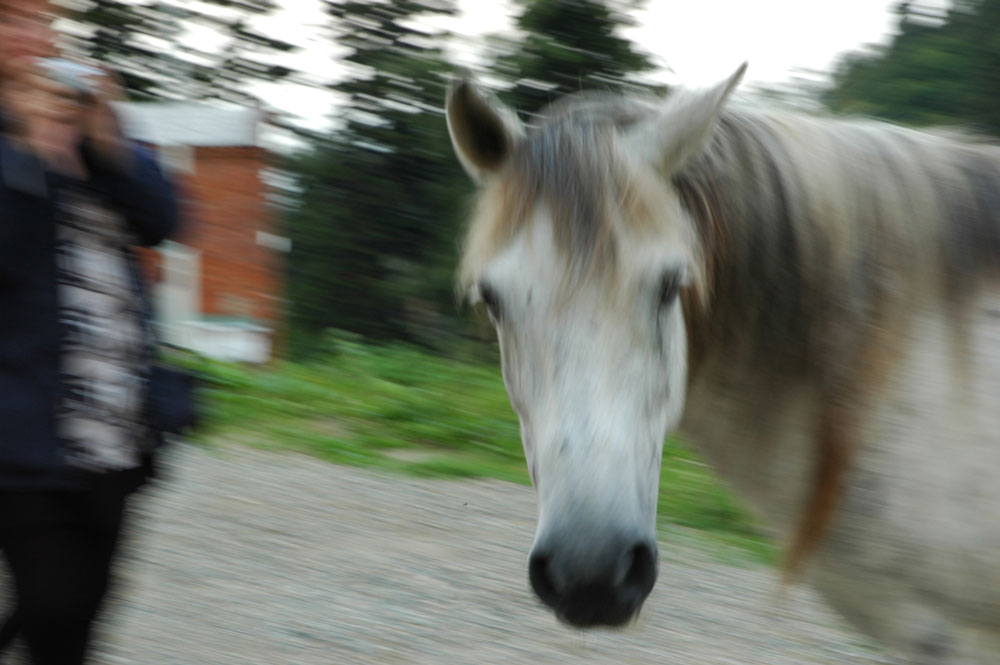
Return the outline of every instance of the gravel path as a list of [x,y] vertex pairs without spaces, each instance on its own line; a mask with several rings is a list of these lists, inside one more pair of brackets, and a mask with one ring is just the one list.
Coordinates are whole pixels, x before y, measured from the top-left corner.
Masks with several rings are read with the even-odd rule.
[[531,489],[501,482],[420,480],[339,467],[294,454],[266,452],[235,446],[212,451],[177,444],[168,457],[168,481],[147,491],[135,503],[138,520],[130,531],[120,570],[122,580],[112,601],[94,660],[97,664],[189,665],[470,664],[748,664],[787,665],[850,663],[864,665],[889,662],[848,631],[804,589],[795,589],[781,605],[775,604],[776,574],[766,568],[730,566],[692,546],[661,545],[659,581],[637,624],[623,631],[576,632],[561,625],[531,597],[524,569],[534,527],[534,501]]

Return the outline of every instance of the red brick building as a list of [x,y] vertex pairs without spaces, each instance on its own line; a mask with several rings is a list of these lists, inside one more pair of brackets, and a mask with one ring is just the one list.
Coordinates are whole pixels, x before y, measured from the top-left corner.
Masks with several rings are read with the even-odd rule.
[[256,109],[193,103],[122,104],[119,108],[127,134],[156,151],[164,168],[175,177],[182,195],[186,224],[180,236],[147,254],[155,283],[154,296],[162,337],[167,342],[221,359],[260,362],[270,359],[275,333],[280,329],[283,309],[283,266],[289,242],[275,232],[276,217],[270,204],[266,181],[267,153],[258,140],[263,118]]

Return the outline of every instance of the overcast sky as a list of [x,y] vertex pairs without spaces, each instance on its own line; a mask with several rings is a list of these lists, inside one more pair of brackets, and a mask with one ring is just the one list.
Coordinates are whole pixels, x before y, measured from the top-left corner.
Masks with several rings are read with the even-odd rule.
[[[745,60],[750,62],[747,81],[772,82],[785,80],[796,67],[823,68],[830,64],[837,53],[865,44],[886,40],[893,26],[893,18],[889,11],[896,0],[648,0],[643,8],[635,13],[637,25],[626,30],[625,35],[650,54],[659,65],[673,70],[677,80],[695,85],[706,85],[729,74]],[[444,23],[473,44],[484,34],[512,27],[510,1],[460,0],[464,15],[453,21]],[[471,48],[467,45],[458,56],[472,58]]]
[[[800,69],[828,71],[840,54],[867,44],[886,42],[896,26],[891,10],[898,0],[647,0],[645,8],[636,12],[637,25],[625,32],[663,68],[659,80],[703,87],[728,76],[742,61],[749,61],[746,83],[775,83],[789,80]],[[295,65],[322,75],[337,75],[337,49],[312,28],[324,22],[319,0],[283,0],[286,7],[281,17],[268,19],[268,28],[275,37],[294,40],[304,48],[295,57]],[[450,29],[458,36],[451,50],[455,62],[474,66],[483,63],[482,36],[512,30],[512,4],[506,0],[458,0],[463,13],[458,17],[434,21],[436,25]],[[328,114],[330,100],[319,92],[274,87],[263,94],[269,103],[312,119],[312,125]],[[946,6],[949,0],[921,0],[920,4]]]

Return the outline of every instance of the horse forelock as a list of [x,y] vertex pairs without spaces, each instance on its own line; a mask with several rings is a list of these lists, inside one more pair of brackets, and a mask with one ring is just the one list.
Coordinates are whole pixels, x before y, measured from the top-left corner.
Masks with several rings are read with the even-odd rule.
[[621,132],[653,111],[648,103],[625,104],[621,99],[602,95],[579,95],[550,106],[541,122],[514,149],[507,162],[485,187],[467,233],[460,274],[460,287],[469,288],[488,261],[531,225],[536,208],[542,207],[547,214],[559,259],[565,264],[563,290],[579,286],[595,276],[611,277],[604,282],[617,287],[628,243],[625,236],[661,236],[669,219],[663,216],[660,204],[663,184],[653,173],[644,173],[622,149]]

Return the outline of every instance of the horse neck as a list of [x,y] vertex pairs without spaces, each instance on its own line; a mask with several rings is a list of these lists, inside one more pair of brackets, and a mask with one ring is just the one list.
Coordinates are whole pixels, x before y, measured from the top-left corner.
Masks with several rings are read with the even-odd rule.
[[[778,317],[766,308],[766,290],[776,288],[784,302],[796,303],[796,297],[778,271],[752,255],[753,248],[761,248],[766,233],[744,217],[732,217],[730,212],[746,206],[723,198],[723,183],[704,174],[700,178],[674,182],[695,223],[700,238],[703,281],[701,292],[687,291],[682,297],[689,349],[687,405],[681,428],[686,437],[779,534],[789,533],[793,518],[791,507],[806,491],[795,479],[806,477],[806,443],[790,451],[795,442],[758,433],[771,429],[761,416],[770,414],[767,396],[782,392],[797,394],[787,376],[801,373],[803,357],[799,341],[789,339],[794,334],[804,334],[793,316]],[[790,480],[781,494],[775,494],[772,473],[778,469],[781,461]],[[783,367],[794,368],[793,372],[780,372]]]
[[711,157],[697,160],[673,182],[694,223],[699,240],[703,279],[699,294],[689,293],[684,300],[693,376],[707,356],[722,353],[755,359],[769,367],[786,371],[803,362],[810,319],[808,277],[801,272],[802,254],[816,254],[821,237],[804,233],[800,221],[793,218],[780,174],[778,158],[750,135],[737,132],[724,117]]
[[[707,155],[697,159],[673,181],[699,232],[706,278],[706,298],[684,301],[692,357],[685,429],[697,432],[694,442],[746,496],[785,527],[809,492],[811,507],[829,487],[836,487],[855,434],[849,424],[892,372],[914,313],[924,306],[959,308],[985,279],[1000,273],[1000,206],[994,204],[1000,187],[1000,149],[962,143],[873,124],[804,121],[794,127],[801,135],[782,136],[778,125],[752,116],[728,116],[717,131]],[[803,483],[819,471],[819,479],[812,489]]]

